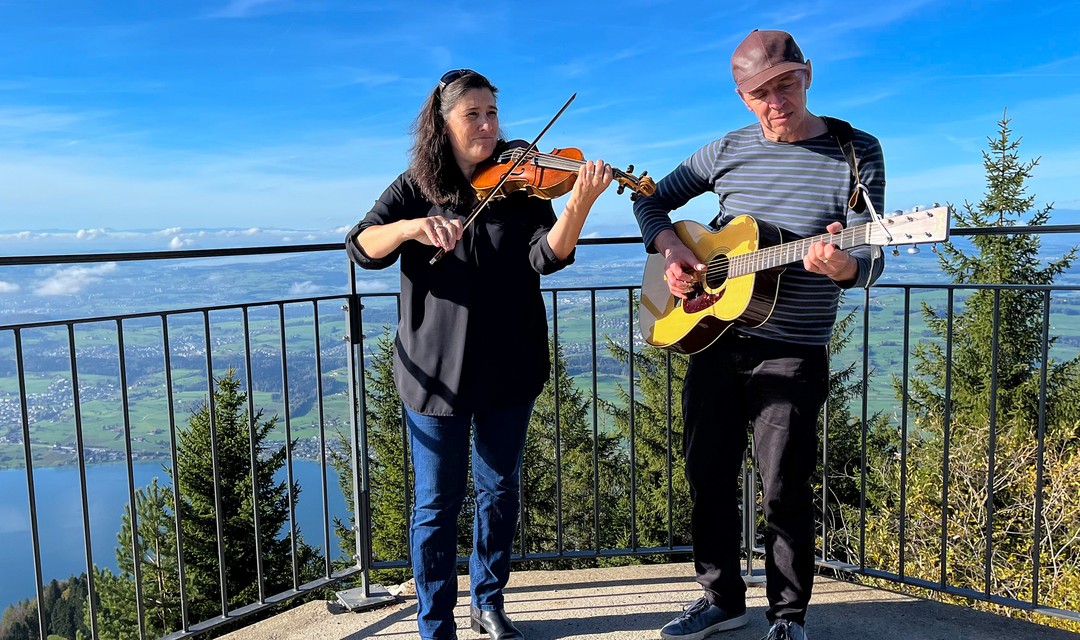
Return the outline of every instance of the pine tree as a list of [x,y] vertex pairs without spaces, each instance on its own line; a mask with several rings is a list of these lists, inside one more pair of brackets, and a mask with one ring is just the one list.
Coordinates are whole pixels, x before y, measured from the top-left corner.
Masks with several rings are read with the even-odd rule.
[[[158,485],[155,477],[149,486],[135,491],[139,557],[139,566],[144,614],[143,624],[148,636],[155,637],[165,635],[181,627],[181,617],[179,575],[176,559],[176,537],[171,493]],[[132,520],[131,505],[126,505],[115,551],[119,573],[114,575],[110,569],[95,569],[95,584],[100,602],[100,622],[99,633],[101,638],[127,638],[140,627],[136,605],[135,576],[135,558],[132,552]]]
[[[372,520],[372,549],[374,560],[390,561],[408,559],[408,534],[409,516],[405,497],[412,482],[411,473],[407,477],[405,457],[407,452],[402,416],[402,407],[393,376],[394,335],[388,325],[377,340],[375,348],[364,369],[366,421],[368,431],[371,516]],[[340,448],[332,455],[331,462],[338,474],[339,486],[344,495],[348,514],[355,514],[351,455],[352,439],[340,433]],[[355,534],[351,528],[351,521],[347,523],[335,516],[334,527],[346,559],[343,563],[348,566],[355,564]],[[404,581],[410,572],[406,569],[373,571],[372,578],[375,582],[394,584]]]
[[[638,547],[666,546],[668,538],[668,501],[671,501],[671,539],[673,545],[689,545],[691,541],[689,517],[690,502],[682,452],[682,434],[683,430],[681,396],[688,361],[686,357],[651,347],[635,350],[634,407],[637,499],[636,510]],[[828,397],[829,457],[827,468],[818,449],[816,478],[829,477],[829,501],[827,507],[821,503],[821,480],[815,480],[814,492],[819,521],[824,518],[832,535],[839,539],[821,541],[823,551],[851,556],[856,552],[857,532],[849,529],[848,524],[856,521],[861,498],[862,441],[863,427],[861,419],[852,415],[849,404],[861,391],[861,381],[855,377],[855,364],[831,371]],[[880,454],[894,449],[884,416],[869,416],[867,428],[868,450]],[[605,404],[628,448],[630,416],[630,397],[628,388],[619,386],[619,402]],[[837,356],[851,340],[854,312],[837,321],[829,347],[831,356]],[[885,490],[879,477],[869,475],[867,490],[872,501]],[[625,347],[609,340],[609,349],[617,360],[626,364],[629,354]],[[618,544],[630,545],[628,530]],[[765,521],[758,519],[759,530]],[[628,505],[622,507],[628,517]],[[669,494],[668,477],[672,482]]]
[[[868,553],[875,565],[896,570],[900,551],[905,553],[908,575],[936,581],[946,574],[950,585],[1030,601],[1036,497],[1037,440],[1043,340],[1043,292],[1018,289],[977,289],[958,292],[951,334],[943,308],[923,303],[922,314],[935,339],[918,343],[913,350],[914,375],[908,380],[912,415],[907,467],[906,549],[898,548],[899,506],[893,498],[868,516]],[[1041,604],[1075,610],[1080,602],[1080,506],[1076,502],[1080,469],[1080,359],[1058,362],[1047,360],[1044,507],[1040,523],[1043,566]],[[1036,234],[1002,233],[974,236],[971,250],[950,241],[939,256],[940,267],[958,284],[1048,285],[1073,263],[1075,248],[1059,259],[1039,259],[1040,239]],[[1009,228],[1029,216],[1024,224],[1036,226],[1047,224],[1051,205],[1031,212],[1036,197],[1027,195],[1026,183],[1039,160],[1019,161],[1020,139],[1013,139],[1008,118],[1003,116],[983,158],[988,188],[978,205],[967,202],[954,219],[959,226]],[[947,564],[943,570],[939,563],[944,482],[948,482]],[[898,458],[885,459],[883,473],[893,496],[899,496],[901,471]],[[991,562],[990,585],[985,584],[985,562]],[[947,372],[952,377],[947,406],[945,385]],[[951,363],[946,358],[946,341],[951,341]],[[941,474],[948,449],[948,476]],[[893,383],[899,392],[902,381],[898,378]],[[990,443],[995,447],[991,464]]]
[[[1040,351],[1042,347],[1042,296],[1039,292],[1010,290],[994,291],[983,289],[972,292],[965,302],[965,309],[955,317],[952,339],[953,356],[951,410],[964,415],[985,415],[989,414],[988,389],[993,372],[991,349],[996,298],[998,311],[997,408],[999,418],[1032,427],[1037,416]],[[1076,256],[1075,248],[1057,260],[1042,261],[1038,253],[1042,242],[1036,234],[1005,234],[975,235],[970,253],[955,243],[944,243],[938,263],[956,284],[1000,284],[1049,285],[1072,264]],[[1015,226],[1031,210],[1036,196],[1026,194],[1026,184],[1039,160],[1021,162],[1017,154],[1021,139],[1011,139],[1010,119],[1002,117],[997,138],[989,138],[990,151],[982,153],[988,189],[978,206],[966,201],[963,210],[956,212],[954,224],[978,228]],[[945,349],[942,341],[920,343],[914,352],[918,376],[911,380],[911,398],[928,412],[940,414],[944,411]],[[1071,397],[1048,396],[1048,423],[1080,418],[1080,409]],[[941,310],[923,304],[923,314],[935,336],[946,337],[947,320]],[[1075,360],[1051,366],[1049,377],[1059,387],[1075,373]],[[1032,212],[1024,224],[1037,227],[1047,223],[1052,204]]]
[[[277,416],[265,420],[261,409],[249,419],[246,394],[239,391],[240,381],[231,369],[225,376],[217,380],[213,403],[221,509],[219,513],[215,503],[214,471],[212,467],[210,404],[205,403],[194,410],[189,420],[189,428],[178,433],[177,468],[173,476],[181,496],[180,509],[187,581],[205,597],[192,601],[191,609],[196,620],[221,615],[217,525],[216,517],[221,515],[225,564],[226,594],[231,607],[257,601],[259,596],[255,517],[252,496],[253,474],[257,488],[257,503],[264,593],[271,594],[294,587],[294,560],[298,583],[302,584],[318,576],[317,551],[305,543],[297,528],[294,559],[289,532],[290,508],[295,508],[302,487],[293,482],[291,504],[288,483],[274,478],[286,463],[286,450],[283,445],[274,449],[265,441],[278,422]],[[253,437],[258,463],[252,468],[249,448]],[[249,424],[254,425],[249,435]]]
[[[293,552],[288,530],[289,518],[288,483],[273,479],[285,464],[285,446],[273,448],[265,441],[277,422],[277,417],[264,420],[260,409],[249,422],[246,394],[239,391],[240,381],[232,369],[216,382],[213,409],[220,494],[227,595],[230,609],[257,601],[259,593],[254,511],[258,508],[264,595],[273,594],[293,588]],[[178,430],[177,469],[165,469],[179,490],[186,591],[189,621],[206,620],[221,614],[217,523],[209,403],[204,403],[193,410],[186,429]],[[169,490],[158,487],[156,479],[146,488],[135,491],[144,623],[149,634],[163,634],[180,628],[179,585],[173,498]],[[135,559],[131,547],[131,510],[129,504],[123,517],[116,550],[119,574],[95,568],[96,586],[101,603],[98,622],[101,638],[128,638],[138,626],[134,573]],[[302,584],[319,576],[318,551],[305,543],[298,529],[295,544],[298,583]],[[250,455],[251,438],[258,457],[253,470]],[[293,507],[302,487],[293,484]],[[252,499],[252,475],[257,485],[257,500]]]
[[[831,366],[828,397],[825,410],[819,419],[819,446],[813,484],[817,520],[829,533],[829,539],[819,540],[822,557],[857,563],[860,537],[859,516],[864,485],[864,465],[866,469],[865,484],[868,504],[881,504],[886,498],[888,488],[880,474],[873,472],[882,457],[892,456],[898,448],[898,439],[889,427],[887,415],[877,414],[868,416],[865,428],[867,461],[863,462],[863,444],[864,426],[860,415],[852,414],[852,403],[862,398],[862,379],[856,375],[858,370],[855,361],[836,369],[837,357],[847,348],[852,338],[856,312],[853,310],[836,321],[830,340],[829,349]],[[827,503],[822,501],[823,479],[828,481]],[[824,457],[826,444],[828,448],[828,461]],[[823,426],[828,426],[827,442]]]
[[58,583],[55,579],[51,582],[58,584],[59,597],[48,606],[50,625],[50,633],[73,640],[81,633],[90,633],[86,625],[83,613],[88,594],[88,586],[87,575],[83,573]]
[[[61,581],[54,579],[44,586],[43,593],[46,628],[50,638],[64,638],[73,640],[81,634],[90,634],[84,618],[84,609],[88,594],[87,577],[84,573]],[[36,598],[30,598],[8,606],[0,617],[0,640],[29,640],[38,638],[38,610]]]
[[[551,345],[553,374],[536,401],[530,421],[522,467],[521,483],[523,496],[522,525],[525,553],[554,553],[560,551],[588,551],[596,546],[594,507],[599,515],[601,531],[613,528],[613,504],[619,499],[614,489],[616,478],[614,461],[618,454],[616,437],[599,432],[594,443],[591,430],[589,402],[569,374],[562,348]],[[546,568],[568,564],[535,562],[530,567]],[[594,479],[598,483],[599,505],[593,490]],[[594,452],[599,478],[594,477]],[[588,561],[575,561],[572,566],[584,566]]]
[[[624,500],[617,508],[624,524],[615,540],[604,540],[605,546],[629,547],[633,544],[640,548],[690,545],[691,541],[689,491],[681,449],[683,428],[681,394],[688,361],[687,357],[648,346],[633,352],[633,431],[631,431],[631,396],[628,386],[618,385],[618,402],[604,402],[605,409],[612,417],[624,451],[629,454],[633,440],[634,459],[627,458],[620,492],[629,497],[631,470],[627,467],[632,463],[635,485],[634,523],[630,523],[632,506]],[[630,362],[629,349],[609,338],[608,349],[614,358],[625,365]]]

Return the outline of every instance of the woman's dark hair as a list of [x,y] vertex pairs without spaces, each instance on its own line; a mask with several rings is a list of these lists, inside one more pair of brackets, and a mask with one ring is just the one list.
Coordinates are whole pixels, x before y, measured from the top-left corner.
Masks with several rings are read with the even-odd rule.
[[412,179],[419,187],[426,199],[440,206],[459,206],[472,191],[468,180],[458,169],[446,129],[447,118],[454,107],[467,91],[474,89],[487,89],[497,96],[497,88],[483,75],[473,72],[467,72],[445,84],[441,83],[431,93],[423,105],[412,127],[413,141],[409,167]]

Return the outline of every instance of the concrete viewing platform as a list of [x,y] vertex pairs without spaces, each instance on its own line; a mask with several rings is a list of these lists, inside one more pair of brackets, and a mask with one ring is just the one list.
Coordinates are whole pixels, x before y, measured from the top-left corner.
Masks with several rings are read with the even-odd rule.
[[[614,640],[659,639],[659,629],[701,594],[690,563],[557,571],[514,571],[506,591],[506,610],[528,640],[604,638]],[[1016,619],[818,576],[806,628],[812,640],[1030,640],[1076,640],[1080,635]],[[416,638],[416,599],[406,582],[396,603],[369,611],[351,613],[339,604],[322,601],[310,602],[221,637],[229,640],[355,640],[377,638],[401,640]],[[747,591],[750,623],[742,629],[714,634],[709,640],[756,640],[767,634],[765,591],[759,586],[751,586]],[[469,630],[469,602],[467,576],[461,576],[456,614],[459,640],[478,640],[487,637]]]

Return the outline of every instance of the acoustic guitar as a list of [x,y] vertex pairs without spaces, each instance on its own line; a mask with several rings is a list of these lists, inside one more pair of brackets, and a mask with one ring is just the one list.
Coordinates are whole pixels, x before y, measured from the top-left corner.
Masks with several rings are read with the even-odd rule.
[[695,353],[706,348],[733,325],[756,327],[767,321],[773,311],[784,266],[802,260],[812,243],[819,241],[831,243],[844,250],[866,245],[881,246],[939,242],[948,239],[949,207],[940,206],[930,209],[901,214],[846,229],[836,234],[826,234],[784,242],[787,231],[745,215],[734,218],[717,232],[691,220],[674,223],[675,232],[681,240],[707,268],[699,274],[685,300],[671,295],[665,277],[665,258],[657,253],[649,254],[644,271],[639,318],[641,333],[648,344],[685,353]]

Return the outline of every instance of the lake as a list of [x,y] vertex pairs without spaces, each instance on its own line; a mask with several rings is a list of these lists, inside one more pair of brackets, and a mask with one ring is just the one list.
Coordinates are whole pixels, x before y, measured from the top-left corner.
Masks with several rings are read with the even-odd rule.
[[[42,569],[46,583],[54,578],[61,580],[87,571],[82,521],[82,500],[79,489],[79,472],[77,466],[35,468],[34,477]],[[22,469],[0,470],[0,564],[0,610],[23,599],[35,597],[33,551],[27,493],[26,472]],[[87,488],[93,560],[97,566],[117,570],[115,551],[122,513],[128,502],[127,470],[125,464],[104,464],[87,466]],[[322,549],[324,545],[321,501],[320,464],[311,460],[296,460],[293,464],[294,477],[303,489],[297,508],[297,523],[306,543]],[[144,487],[156,476],[160,485],[165,485],[167,477],[160,462],[133,464],[136,489]],[[338,488],[336,472],[328,466],[327,475],[330,514],[344,518],[346,513],[345,501]],[[331,558],[337,559],[342,552],[331,530]]]

